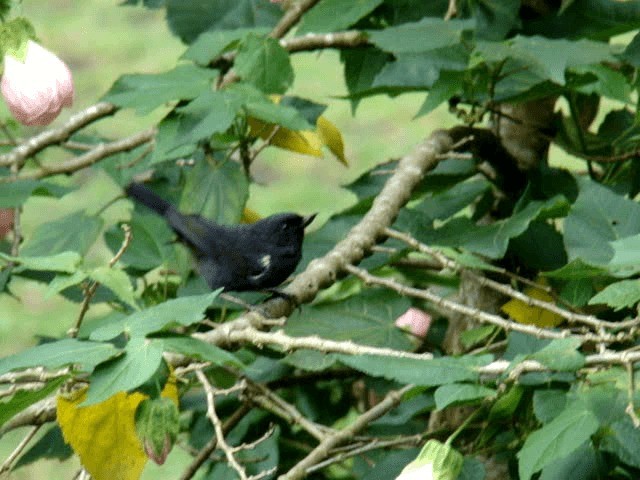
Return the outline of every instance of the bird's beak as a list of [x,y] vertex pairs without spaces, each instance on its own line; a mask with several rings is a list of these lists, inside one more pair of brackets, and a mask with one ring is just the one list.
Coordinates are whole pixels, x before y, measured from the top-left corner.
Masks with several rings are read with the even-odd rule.
[[318,213],[316,213],[303,217],[303,227],[305,227],[306,228],[315,218],[317,214]]

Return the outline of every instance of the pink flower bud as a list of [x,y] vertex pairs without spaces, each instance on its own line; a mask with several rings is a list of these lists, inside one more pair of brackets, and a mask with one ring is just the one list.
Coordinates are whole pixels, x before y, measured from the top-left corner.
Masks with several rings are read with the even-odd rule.
[[396,319],[395,324],[398,327],[408,331],[417,337],[424,338],[428,331],[432,320],[429,314],[420,309],[411,307],[406,312]]
[[25,125],[48,125],[58,116],[62,108],[72,106],[74,91],[72,75],[67,65],[55,55],[30,39],[27,44],[26,56],[23,63],[7,53],[4,58],[4,73],[0,82],[0,90],[13,116],[21,123]]

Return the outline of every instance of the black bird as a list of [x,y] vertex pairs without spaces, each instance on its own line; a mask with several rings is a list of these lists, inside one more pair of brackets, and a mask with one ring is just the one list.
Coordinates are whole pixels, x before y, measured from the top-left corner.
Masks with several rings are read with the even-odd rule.
[[223,288],[230,291],[263,290],[273,289],[285,281],[295,269],[301,258],[301,251],[305,227],[313,221],[315,214],[305,217],[292,213],[283,213],[270,216],[251,224],[229,226],[221,225],[198,215],[188,215],[180,213],[174,205],[160,197],[146,186],[133,182],[126,187],[127,195],[165,218],[169,225],[183,242],[191,249],[197,261],[198,269],[211,289]]

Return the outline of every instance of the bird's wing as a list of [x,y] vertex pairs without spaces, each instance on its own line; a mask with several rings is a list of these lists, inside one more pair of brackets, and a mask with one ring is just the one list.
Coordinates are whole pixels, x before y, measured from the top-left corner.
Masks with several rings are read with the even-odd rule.
[[212,250],[212,243],[215,243],[215,239],[219,238],[217,233],[219,226],[214,224],[199,216],[195,215],[186,215],[181,213],[174,208],[170,208],[166,213],[166,217],[169,224],[182,240],[194,249],[197,256],[204,255],[210,255]]

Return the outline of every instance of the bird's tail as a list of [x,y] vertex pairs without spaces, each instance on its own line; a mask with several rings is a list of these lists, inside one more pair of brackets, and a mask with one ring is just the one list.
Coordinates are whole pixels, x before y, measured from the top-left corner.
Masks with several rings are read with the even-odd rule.
[[161,215],[165,216],[167,212],[173,205],[159,196],[143,184],[132,182],[125,189],[126,195]]

